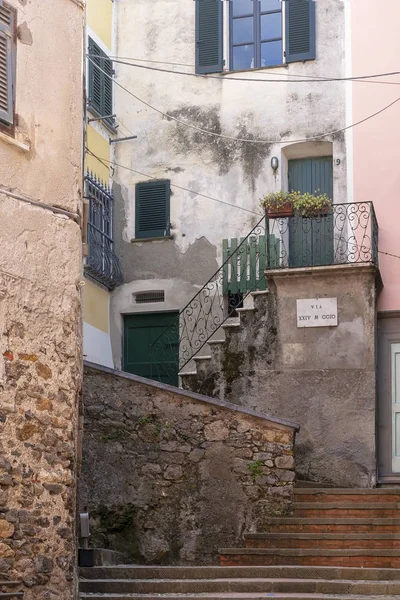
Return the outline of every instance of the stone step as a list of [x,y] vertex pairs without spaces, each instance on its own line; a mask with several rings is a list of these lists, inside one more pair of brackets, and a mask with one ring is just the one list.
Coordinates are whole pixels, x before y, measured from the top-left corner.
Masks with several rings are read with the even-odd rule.
[[391,596],[400,594],[400,581],[384,581],[374,582],[363,580],[342,580],[306,579],[276,578],[260,578],[219,579],[153,580],[126,579],[114,580],[80,580],[80,593],[107,593],[114,594],[118,593],[141,594],[204,594],[233,593],[237,594],[248,593],[298,593],[347,594]]
[[[200,600],[204,599],[215,600],[265,600],[265,598],[270,596],[277,600],[376,600],[377,596],[373,595],[346,594],[346,593],[333,595],[320,593],[311,594],[303,593],[274,593],[270,594],[254,593],[209,593],[200,595],[192,594],[172,594],[165,597],[169,600]],[[80,594],[80,600],[130,600],[134,599],[143,600],[161,600],[163,597],[155,594],[112,594],[108,593],[100,594]],[[400,595],[390,596],[391,600],[400,600]]]
[[400,530],[400,518],[302,518],[286,517],[284,518],[270,518],[265,521],[265,524],[268,529],[269,533],[322,533],[326,532],[339,533],[398,533]]
[[220,562],[221,566],[260,565],[306,565],[364,567],[400,568],[400,552],[396,549],[319,549],[267,548],[227,548],[220,550]]
[[400,534],[388,533],[380,533],[376,534],[364,533],[299,533],[269,533],[247,534],[244,536],[246,548],[309,548],[344,549],[348,548],[359,549],[363,548],[378,549],[400,548]]
[[309,503],[314,502],[320,503],[329,502],[355,502],[366,503],[371,502],[375,503],[394,502],[400,502],[400,488],[353,489],[317,488],[295,488],[295,502],[305,502]]
[[293,502],[293,516],[309,518],[316,517],[345,518],[356,517],[366,517],[377,518],[382,517],[393,518],[400,517],[400,504],[396,502],[369,502],[363,503],[359,502],[355,503],[349,502]]
[[382,579],[388,581],[400,581],[400,569],[390,568],[385,569],[371,568],[360,568],[313,566],[213,566],[159,566],[121,565],[119,566],[108,566],[88,568],[80,568],[80,576],[85,579],[185,579],[216,579],[255,578],[259,577],[268,578],[317,579],[327,579],[332,580],[337,579],[378,581]]

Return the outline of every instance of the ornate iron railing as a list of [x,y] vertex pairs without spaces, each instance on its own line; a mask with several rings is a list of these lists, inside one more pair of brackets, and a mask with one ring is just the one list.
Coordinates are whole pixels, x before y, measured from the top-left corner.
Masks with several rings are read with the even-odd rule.
[[378,266],[378,226],[372,202],[335,204],[329,214],[322,216],[306,217],[299,215],[283,218],[268,219],[267,235],[273,236],[274,256],[273,255],[274,266],[267,260],[268,268],[294,268],[299,267],[322,266],[351,263],[372,263]]
[[[224,263],[172,321],[164,331],[151,345],[152,377],[163,380],[166,376],[166,364],[176,371],[168,374],[168,381],[178,381],[178,374],[215,335],[228,318],[236,314],[236,309],[242,306],[245,299],[252,291],[266,289],[265,271],[273,269],[318,266],[352,263],[372,263],[378,266],[378,226],[372,203],[335,204],[330,214],[311,218],[295,215],[288,218],[262,218],[245,238],[240,238],[240,243],[224,244]],[[179,343],[170,341],[176,338],[179,330]],[[171,358],[175,351],[175,359]]]
[[86,192],[86,197],[89,201],[89,205],[87,231],[88,254],[86,258],[85,272],[104,285],[110,290],[121,284],[123,280],[118,257],[114,251],[114,243],[112,235],[113,229],[113,217],[114,199],[111,190],[91,174],[87,174],[85,178]]

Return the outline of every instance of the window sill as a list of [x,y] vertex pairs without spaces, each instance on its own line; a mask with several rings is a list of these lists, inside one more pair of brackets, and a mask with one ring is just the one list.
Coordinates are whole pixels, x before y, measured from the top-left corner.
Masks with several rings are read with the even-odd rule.
[[154,242],[154,241],[158,242],[166,240],[173,240],[174,236],[173,235],[169,235],[169,236],[156,237],[142,238],[135,238],[131,239],[131,243],[136,244],[142,243],[145,242]]
[[288,63],[282,63],[280,64],[262,67],[257,67],[245,69],[237,70],[226,70],[221,72],[221,75],[225,76],[226,75],[230,75],[238,73],[245,73],[257,71],[267,71],[271,69],[275,69],[280,68],[288,69],[289,65]]
[[13,137],[4,133],[0,130],[0,141],[2,141],[8,144],[12,145],[25,152],[29,152],[31,150],[31,146],[29,142],[23,141],[17,137]]

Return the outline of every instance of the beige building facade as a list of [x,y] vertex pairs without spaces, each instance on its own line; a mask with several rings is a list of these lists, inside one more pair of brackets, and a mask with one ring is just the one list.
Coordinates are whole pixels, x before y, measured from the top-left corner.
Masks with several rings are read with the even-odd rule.
[[76,598],[76,486],[78,411],[81,382],[81,322],[82,238],[81,234],[82,126],[82,84],[83,6],[79,0],[40,0],[35,2],[0,0],[0,580],[19,582],[17,590],[23,591],[25,600]]

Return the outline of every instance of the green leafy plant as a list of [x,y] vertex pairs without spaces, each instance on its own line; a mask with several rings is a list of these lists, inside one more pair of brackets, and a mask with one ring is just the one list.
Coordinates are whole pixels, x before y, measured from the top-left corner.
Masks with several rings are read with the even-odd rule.
[[278,210],[288,205],[293,206],[293,192],[280,190],[276,192],[270,192],[260,200],[260,206],[266,209],[271,211]]
[[306,217],[325,215],[329,214],[332,210],[332,200],[325,194],[318,194],[319,190],[317,190],[314,194],[297,192],[292,192],[293,198],[293,207],[295,213]]
[[260,201],[260,205],[267,210],[272,211],[278,211],[283,208],[289,206],[293,208],[294,214],[306,217],[314,217],[329,214],[332,210],[332,200],[325,194],[321,194],[317,189],[314,194],[306,193],[302,193],[299,191],[292,191],[290,192],[281,190],[277,192],[271,192],[265,196]]
[[263,463],[261,460],[257,460],[250,463],[249,466],[253,480],[257,479],[255,478],[262,475],[263,471],[262,472]]

